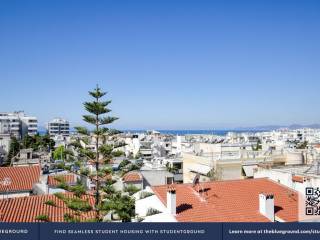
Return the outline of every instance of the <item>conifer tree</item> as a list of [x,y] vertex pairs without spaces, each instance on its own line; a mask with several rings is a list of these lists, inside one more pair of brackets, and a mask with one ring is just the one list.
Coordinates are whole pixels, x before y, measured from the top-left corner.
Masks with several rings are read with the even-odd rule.
[[20,149],[20,144],[16,137],[12,136],[11,139],[9,149],[8,156],[8,160],[11,161],[11,159],[17,155],[19,153]]
[[[110,100],[106,101],[102,99],[106,94],[97,86],[93,91],[89,91],[89,95],[94,99],[84,103],[84,107],[88,114],[83,115],[83,120],[93,127],[76,127],[77,136],[69,146],[77,153],[73,156],[76,160],[73,164],[79,166],[81,170],[66,169],[81,177],[90,178],[91,181],[95,183],[94,195],[95,205],[94,203],[95,217],[94,221],[102,221],[107,212],[116,215],[118,219],[125,222],[130,221],[135,216],[134,205],[134,199],[122,192],[117,191],[113,188],[112,171],[110,168],[106,168],[105,164],[109,164],[113,157],[119,156],[120,152],[119,148],[126,145],[117,138],[120,131],[111,128],[108,126],[119,118],[108,115],[111,111],[109,107]],[[79,216],[91,210],[88,208],[83,208],[84,201],[89,201],[88,195],[92,196],[92,193],[86,192],[82,183],[78,182],[76,186],[71,187],[62,179],[55,179],[60,182],[59,187],[74,193],[75,197],[69,198],[62,195],[55,196],[66,202],[68,208],[73,207],[73,210],[77,210],[78,214],[70,214],[64,218],[67,221],[80,221]],[[87,167],[89,165],[95,165],[95,171],[91,173]],[[96,147],[92,150],[90,145],[93,141]]]
[[93,98],[93,101],[89,101],[84,103],[84,107],[88,114],[83,115],[83,120],[94,127],[93,131],[88,130],[87,128],[81,127],[76,128],[79,133],[88,136],[92,133],[95,139],[95,150],[92,152],[86,152],[90,160],[94,159],[94,163],[96,172],[95,181],[95,202],[96,218],[100,220],[99,209],[101,204],[100,191],[100,177],[103,177],[100,172],[100,163],[105,161],[101,161],[101,152],[104,153],[106,148],[108,148],[111,150],[103,157],[109,157],[109,161],[111,160],[110,156],[113,148],[113,146],[105,145],[104,146],[102,140],[105,135],[110,136],[119,133],[118,131],[115,131],[107,127],[109,125],[118,119],[118,118],[110,116],[107,114],[112,111],[108,107],[112,100],[103,101],[102,98],[107,94],[101,90],[98,85],[93,91],[89,91],[89,95]]

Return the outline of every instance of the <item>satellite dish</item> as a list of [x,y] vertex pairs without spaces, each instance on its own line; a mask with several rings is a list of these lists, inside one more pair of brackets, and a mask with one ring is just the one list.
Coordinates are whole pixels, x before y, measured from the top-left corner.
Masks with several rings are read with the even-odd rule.
[[195,186],[199,184],[200,180],[200,175],[198,172],[194,178],[193,182],[193,186]]

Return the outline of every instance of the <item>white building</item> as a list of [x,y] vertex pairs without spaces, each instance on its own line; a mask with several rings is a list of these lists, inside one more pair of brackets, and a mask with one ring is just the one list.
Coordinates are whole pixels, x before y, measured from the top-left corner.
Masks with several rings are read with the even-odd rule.
[[13,135],[18,138],[22,137],[21,136],[20,127],[21,127],[21,123],[18,116],[16,114],[12,113],[0,113],[0,133],[2,134],[6,134]]
[[310,165],[304,165],[270,166],[271,167],[265,166],[260,166],[255,169],[254,174],[254,178],[268,178],[274,181],[284,185],[292,189],[301,193],[301,194],[305,194],[307,188],[316,188],[320,186],[320,162],[314,160],[314,163]]
[[29,136],[33,136],[38,133],[37,132],[38,122],[36,117],[26,116],[21,116],[20,121],[21,119],[21,128],[22,136],[29,135]]
[[70,126],[68,121],[64,119],[60,118],[55,118],[49,122],[47,127],[49,135],[52,136],[61,135],[66,137],[69,136],[70,132]]
[[36,117],[28,116],[22,111],[17,111],[19,112],[7,113],[0,113],[0,134],[7,134],[12,135],[18,138],[22,138],[26,135],[34,136],[37,132],[37,130],[38,122]]

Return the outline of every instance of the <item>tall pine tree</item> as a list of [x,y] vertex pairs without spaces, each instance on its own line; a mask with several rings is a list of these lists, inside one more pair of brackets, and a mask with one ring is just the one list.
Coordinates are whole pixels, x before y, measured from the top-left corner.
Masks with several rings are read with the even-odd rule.
[[101,99],[107,94],[101,90],[98,85],[93,91],[89,91],[89,95],[93,98],[93,101],[87,102],[84,103],[85,110],[89,113],[83,116],[83,120],[89,124],[93,126],[93,131],[83,127],[77,127],[76,129],[79,134],[86,136],[93,136],[95,140],[95,147],[94,152],[86,149],[81,153],[86,155],[88,160],[95,165],[95,175],[92,179],[95,183],[95,205],[96,217],[99,222],[101,219],[100,213],[101,203],[101,198],[100,194],[101,190],[101,185],[100,180],[104,178],[107,173],[100,169],[100,165],[104,163],[108,163],[112,158],[112,153],[114,148],[121,146],[116,144],[106,144],[106,138],[110,139],[113,136],[121,132],[107,127],[119,118],[110,116],[108,115],[111,111],[107,106],[112,102],[109,100],[105,101]]
[[[77,153],[74,156],[74,165],[80,166],[80,170],[66,169],[82,177],[89,178],[95,183],[94,196],[95,200],[94,209],[96,214],[94,221],[102,221],[104,216],[109,212],[112,216],[116,215],[117,219],[125,222],[130,221],[135,216],[134,205],[134,199],[123,192],[113,189],[112,170],[107,167],[114,156],[119,156],[119,148],[124,146],[125,144],[119,140],[118,135],[120,131],[107,127],[119,118],[108,115],[111,111],[108,106],[112,102],[101,100],[106,94],[97,86],[93,91],[89,91],[89,95],[94,99],[83,104],[87,113],[83,117],[84,121],[93,126],[94,128],[76,127],[78,134],[74,141],[68,145]],[[76,186],[71,187],[61,178],[55,179],[60,182],[59,187],[74,193],[74,197],[68,197],[61,194],[56,194],[56,197],[64,201],[69,209],[77,211],[75,213],[64,216],[65,221],[72,222],[81,221],[81,216],[91,210],[90,206],[88,202],[92,193],[86,191],[85,187],[82,182],[78,182]],[[95,165],[95,171],[90,171],[87,165]],[[95,145],[94,150],[90,147],[93,141]],[[55,206],[54,201],[51,206]],[[85,219],[91,221],[92,219]]]

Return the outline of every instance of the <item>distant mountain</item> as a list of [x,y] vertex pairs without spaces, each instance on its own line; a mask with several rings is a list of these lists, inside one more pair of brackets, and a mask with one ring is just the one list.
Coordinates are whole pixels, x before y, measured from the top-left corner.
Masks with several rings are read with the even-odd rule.
[[291,125],[265,125],[253,127],[243,127],[237,128],[235,129],[244,130],[263,130],[270,131],[279,129],[283,128],[287,128],[292,130],[304,128],[320,129],[320,124],[310,124],[306,125],[298,124],[293,124]]
[[293,129],[306,128],[310,128],[315,129],[320,128],[320,124],[314,124],[304,125],[294,124],[292,125],[291,125],[287,128]]

